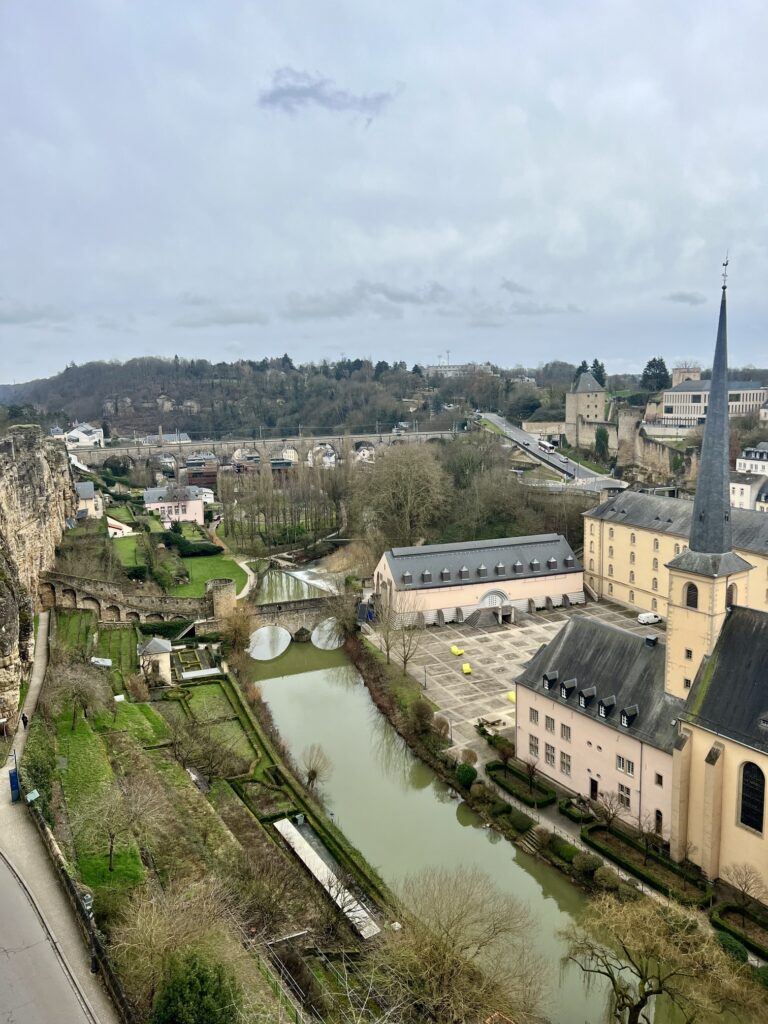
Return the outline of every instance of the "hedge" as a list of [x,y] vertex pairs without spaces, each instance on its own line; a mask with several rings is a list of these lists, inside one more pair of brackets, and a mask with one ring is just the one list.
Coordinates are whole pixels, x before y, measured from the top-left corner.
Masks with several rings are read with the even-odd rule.
[[[657,862],[683,879],[684,877],[678,865],[659,856],[652,851],[648,852],[646,865],[635,864],[610,847],[600,842],[597,833],[613,831],[600,822],[583,827],[581,831],[581,840],[633,875],[641,879],[655,889],[683,904],[704,907],[709,903],[712,893],[711,887],[706,886],[703,892],[700,884],[689,879],[690,886],[699,893],[698,899],[691,893],[669,885],[656,877],[652,870],[652,863]],[[612,832],[623,842],[632,847],[645,856],[645,852],[641,846],[625,833]]]
[[585,825],[591,823],[595,820],[595,816],[589,812],[580,812],[568,797],[558,802],[558,811],[575,823]]
[[521,835],[530,830],[534,823],[533,819],[517,808],[510,806],[509,818],[512,825]]
[[579,852],[578,848],[555,833],[552,833],[547,844],[548,850],[556,856],[570,865]]
[[191,542],[180,533],[176,533],[172,531],[164,531],[157,535],[167,548],[175,548],[181,557],[213,556],[222,553],[222,548],[212,543],[204,541],[196,542]]
[[509,765],[506,771],[501,761],[491,761],[486,764],[485,769],[487,775],[498,785],[528,806],[539,808],[551,805],[556,799],[556,793],[537,782],[533,783],[533,794],[530,788],[527,776],[513,765]]
[[[157,636],[169,639],[173,639],[187,626],[191,624],[191,620],[185,619],[175,619],[170,621],[158,622],[145,622],[137,623],[138,628],[142,634],[150,636]],[[200,638],[195,638],[198,643]]]
[[[732,936],[754,953],[763,959],[768,961],[768,948],[763,946],[730,922],[725,920],[722,916],[726,911],[733,911],[740,914],[742,909],[733,903],[722,903],[715,906],[710,913],[710,920],[714,927]],[[744,916],[763,927],[768,927],[765,921],[758,918],[746,911]]]
[[719,944],[723,950],[739,963],[747,963],[749,958],[748,951],[744,943],[739,940],[729,932],[723,931],[717,931],[717,939]]

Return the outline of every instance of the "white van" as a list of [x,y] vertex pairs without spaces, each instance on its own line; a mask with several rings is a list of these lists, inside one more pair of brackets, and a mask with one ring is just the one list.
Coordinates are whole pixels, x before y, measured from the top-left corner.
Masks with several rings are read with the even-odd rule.
[[637,618],[638,623],[644,625],[650,625],[662,623],[662,617],[654,612],[646,612],[638,615]]

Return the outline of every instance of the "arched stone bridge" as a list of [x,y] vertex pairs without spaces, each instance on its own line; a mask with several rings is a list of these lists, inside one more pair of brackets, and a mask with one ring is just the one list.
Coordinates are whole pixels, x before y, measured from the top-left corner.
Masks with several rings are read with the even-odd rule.
[[330,435],[314,437],[288,437],[281,439],[258,439],[248,438],[220,441],[165,442],[153,445],[132,444],[105,448],[79,449],[74,452],[79,462],[90,467],[100,467],[109,457],[126,457],[135,462],[143,462],[156,455],[171,454],[182,460],[194,452],[201,450],[211,450],[218,458],[231,457],[237,452],[256,453],[265,464],[272,458],[280,457],[285,448],[295,449],[300,461],[306,462],[308,457],[315,449],[326,446],[332,448],[338,457],[366,446],[375,451],[395,445],[450,441],[458,435],[451,431],[417,431],[397,435],[389,433]]

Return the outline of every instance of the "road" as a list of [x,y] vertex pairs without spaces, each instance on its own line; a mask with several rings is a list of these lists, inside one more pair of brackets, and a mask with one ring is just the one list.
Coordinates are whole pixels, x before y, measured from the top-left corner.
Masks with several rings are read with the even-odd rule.
[[519,427],[513,425],[502,416],[491,413],[482,413],[483,417],[503,432],[506,436],[523,450],[557,473],[562,475],[569,479],[599,478],[604,475],[587,468],[569,459],[565,464],[559,452],[551,453],[545,452],[538,447],[538,437],[523,430]]
[[[90,974],[88,954],[68,903],[39,836],[25,806],[11,803],[8,771],[14,760],[13,751],[6,764],[0,768],[0,1022],[19,1024],[116,1024],[116,1014],[96,976]],[[39,619],[32,677],[24,708],[28,718],[33,715],[47,665],[48,612],[42,612]],[[13,743],[16,759],[21,759],[28,732],[20,728]]]

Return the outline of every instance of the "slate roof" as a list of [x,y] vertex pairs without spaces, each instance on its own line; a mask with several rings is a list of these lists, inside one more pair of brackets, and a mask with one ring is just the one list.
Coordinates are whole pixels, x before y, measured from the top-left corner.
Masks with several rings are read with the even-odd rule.
[[[678,537],[686,543],[690,533],[694,503],[688,500],[641,493],[634,491],[626,491],[607,500],[584,514],[589,517],[611,522],[632,526]],[[733,548],[762,555],[768,554],[768,514],[751,510],[731,508],[731,515]]]
[[202,497],[200,490],[197,486],[191,485],[183,488],[165,487],[160,487],[148,488],[144,491],[143,496],[145,504],[172,501],[183,501],[194,500]]
[[137,652],[139,656],[148,655],[171,653],[172,647],[170,640],[160,637],[153,637],[142,644],[138,645]]
[[[582,568],[570,546],[561,534],[548,534],[448,544],[428,545],[393,549],[384,553],[397,590],[422,590],[467,585],[471,583],[485,582],[492,586],[494,582],[582,572]],[[403,581],[403,573],[410,573],[412,582],[408,584]],[[444,570],[449,570],[450,579],[440,578]],[[425,580],[421,577],[424,572],[431,574],[431,580]],[[463,578],[459,572],[466,568],[468,572]],[[538,567],[532,567],[532,562],[538,562]]]
[[84,501],[93,500],[95,492],[94,489],[94,484],[91,482],[80,482],[75,484],[77,494],[79,499]]
[[[664,390],[664,394],[687,392],[708,392],[711,387],[711,380],[686,380],[675,386]],[[759,381],[736,381],[728,380],[728,392],[759,390],[765,386]]]
[[577,393],[593,393],[602,392],[606,390],[596,379],[591,372],[586,371],[579,375],[578,379],[572,387],[572,392]]
[[684,720],[758,750],[768,753],[768,614],[743,607],[734,607],[726,619],[712,655],[702,663],[690,692],[683,716]]
[[[665,645],[659,641],[649,647],[644,637],[586,616],[574,615],[552,641],[540,649],[528,663],[517,682],[528,689],[546,696],[587,718],[667,752],[671,753],[678,733],[677,721],[685,706],[685,701],[664,692]],[[637,705],[637,712],[626,727],[621,725],[621,712]],[[599,713],[600,701],[615,698],[611,712],[602,718]],[[583,709],[579,704],[579,692],[591,689],[596,691]],[[561,696],[560,685],[576,680],[566,699]],[[544,673],[551,677],[557,672],[557,678],[549,691],[544,686]]]

